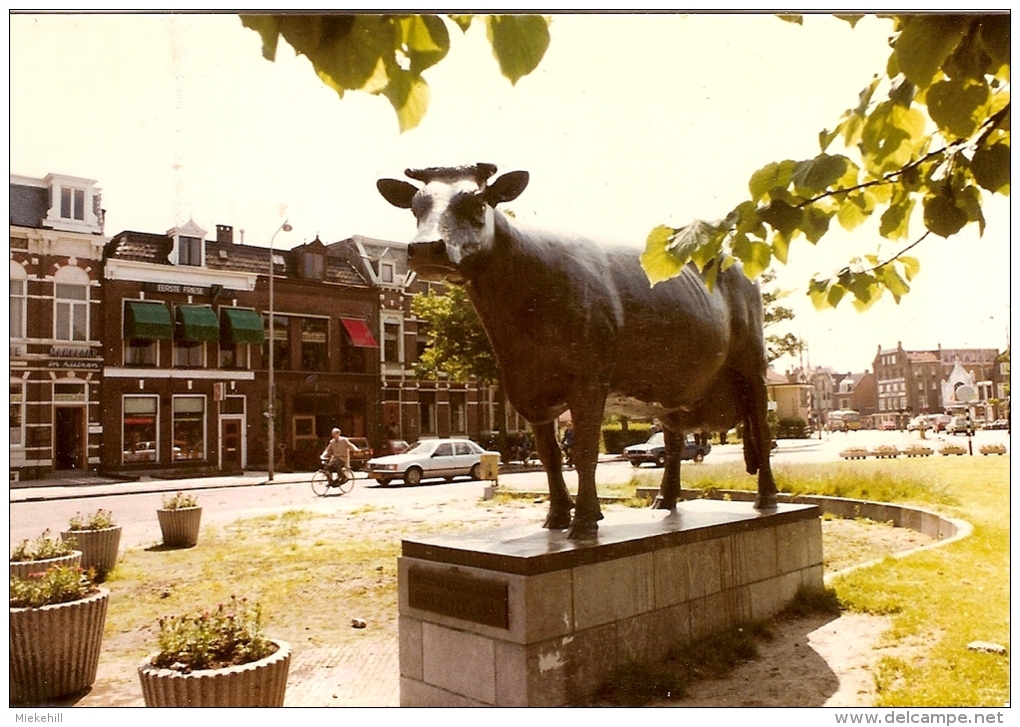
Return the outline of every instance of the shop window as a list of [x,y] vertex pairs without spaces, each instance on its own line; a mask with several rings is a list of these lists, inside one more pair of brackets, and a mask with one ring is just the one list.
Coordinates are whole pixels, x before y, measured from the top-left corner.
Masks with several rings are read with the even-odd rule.
[[[275,369],[290,369],[289,322],[289,318],[283,316],[273,315],[272,345],[273,365]],[[263,360],[268,362],[269,351],[264,349]],[[265,330],[269,331],[269,323],[267,319]],[[271,343],[267,340],[267,346]]]
[[123,398],[123,463],[158,462],[157,426],[158,400],[157,396],[143,396],[131,395]]
[[205,396],[175,396],[173,402],[173,460],[194,460],[205,459]]

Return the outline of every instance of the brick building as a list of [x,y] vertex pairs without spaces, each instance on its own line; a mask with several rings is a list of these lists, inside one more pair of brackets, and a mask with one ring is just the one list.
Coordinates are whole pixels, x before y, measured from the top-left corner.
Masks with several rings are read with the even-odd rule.
[[10,248],[10,474],[12,481],[87,472],[99,467],[102,434],[100,392],[103,375],[99,332],[102,300],[102,250],[106,241],[100,191],[95,180],[52,173],[41,179],[11,174],[9,190]]

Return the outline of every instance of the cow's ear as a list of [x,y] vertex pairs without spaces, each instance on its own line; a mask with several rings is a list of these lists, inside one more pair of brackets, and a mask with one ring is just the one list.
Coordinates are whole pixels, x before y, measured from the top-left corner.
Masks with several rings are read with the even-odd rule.
[[527,187],[530,177],[529,173],[525,171],[514,171],[501,176],[485,189],[485,199],[490,205],[495,206],[500,203],[515,200]]
[[385,199],[393,205],[399,208],[409,209],[412,204],[412,199],[418,190],[415,186],[405,181],[393,179],[381,179],[377,181],[377,188]]

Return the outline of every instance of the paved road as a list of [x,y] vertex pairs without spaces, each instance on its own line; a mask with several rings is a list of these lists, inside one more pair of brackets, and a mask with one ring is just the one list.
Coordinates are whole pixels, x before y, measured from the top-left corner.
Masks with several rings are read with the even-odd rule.
[[[308,473],[278,473],[273,483],[266,484],[265,473],[250,473],[242,476],[122,483],[101,482],[92,484],[46,482],[47,486],[15,488],[10,491],[10,544],[35,537],[48,527],[55,537],[76,512],[88,513],[98,508],[112,510],[116,521],[123,526],[122,547],[148,546],[162,540],[154,511],[161,506],[163,494],[183,490],[195,490],[203,507],[203,524],[226,524],[235,520],[297,508],[332,511],[409,498],[425,504],[463,497],[479,498],[486,483],[459,479],[450,485],[438,481],[413,488],[397,485],[384,488],[360,476],[353,491],[347,495],[319,498],[310,490]],[[882,444],[904,445],[921,442],[918,433],[866,431],[824,434],[821,439],[781,440],[772,460],[776,464],[837,461],[839,451],[849,446],[873,447]],[[509,473],[505,470],[500,476],[501,487],[545,492],[545,476],[539,471]],[[598,467],[599,484],[626,482],[634,472],[626,462],[604,460]],[[685,464],[687,468],[743,460],[740,444],[716,446],[703,465]],[[996,442],[1009,445],[1009,435],[1003,431],[980,431],[972,438],[975,456],[981,444]],[[967,444],[966,436],[928,435],[925,441],[937,451],[939,445],[948,441]],[[574,472],[566,471],[568,487],[576,482]]]

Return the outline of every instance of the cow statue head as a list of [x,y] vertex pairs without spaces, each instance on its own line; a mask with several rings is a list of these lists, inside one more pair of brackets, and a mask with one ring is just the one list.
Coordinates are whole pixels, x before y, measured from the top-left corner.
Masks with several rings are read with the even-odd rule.
[[420,187],[401,180],[382,179],[377,182],[377,187],[384,198],[396,207],[411,209],[417,220],[417,232],[408,249],[408,262],[410,267],[424,277],[440,278],[459,285],[471,279],[494,243],[495,235],[494,207],[498,204],[516,199],[525,189],[530,175],[523,171],[509,172],[489,184],[488,180],[496,171],[496,165],[485,163],[479,165],[444,168],[407,169],[405,175],[422,183]]

